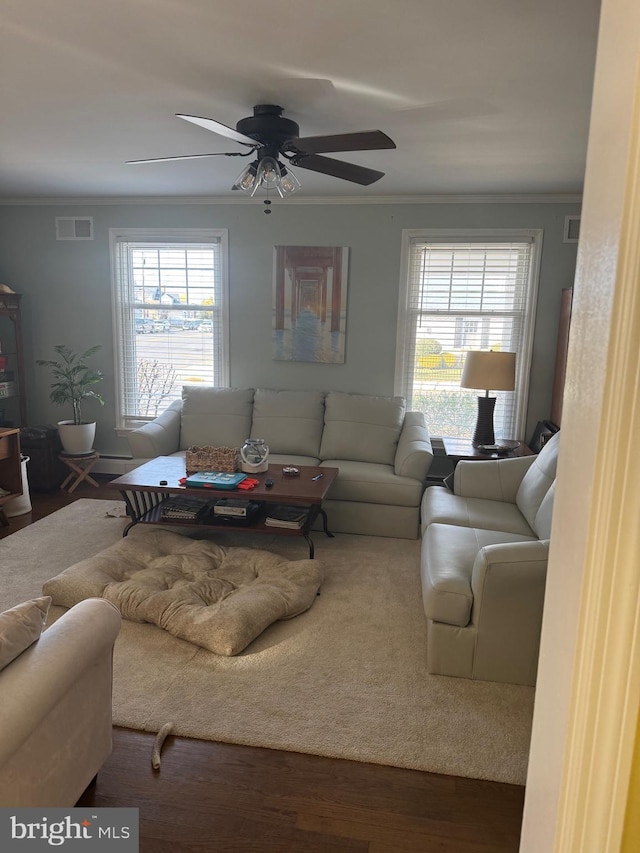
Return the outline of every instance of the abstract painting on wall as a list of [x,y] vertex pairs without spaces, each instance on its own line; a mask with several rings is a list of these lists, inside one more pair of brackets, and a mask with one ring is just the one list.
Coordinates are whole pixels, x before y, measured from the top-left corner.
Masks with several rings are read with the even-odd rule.
[[345,351],[348,263],[348,247],[276,246],[274,252],[273,301],[273,359],[325,363],[345,363]]

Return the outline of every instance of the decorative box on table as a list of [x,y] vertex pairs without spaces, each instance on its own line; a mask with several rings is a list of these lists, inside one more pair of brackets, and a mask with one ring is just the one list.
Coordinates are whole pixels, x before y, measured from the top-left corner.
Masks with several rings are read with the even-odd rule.
[[200,447],[194,445],[186,450],[186,474],[196,473],[203,470],[228,472],[235,472],[240,470],[240,457],[239,448],[204,446]]

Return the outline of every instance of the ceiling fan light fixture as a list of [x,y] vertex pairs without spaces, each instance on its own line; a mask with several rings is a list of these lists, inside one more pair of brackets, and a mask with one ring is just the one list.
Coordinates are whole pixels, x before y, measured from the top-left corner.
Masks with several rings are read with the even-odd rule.
[[281,197],[283,198],[296,192],[301,188],[301,184],[296,175],[284,165],[281,165],[281,179],[279,184],[276,188]]
[[282,199],[292,194],[301,188],[301,184],[296,175],[274,157],[267,155],[249,164],[240,174],[234,183],[233,188],[247,192],[252,198],[261,187],[268,193],[275,190]]
[[281,170],[280,165],[276,159],[270,156],[265,156],[260,159],[258,166],[256,181],[256,186],[251,194],[254,194],[258,187],[262,187],[267,190],[274,190],[279,186],[281,179]]
[[254,160],[243,169],[236,179],[233,185],[233,189],[239,189],[252,195],[260,184],[257,178],[258,166],[258,161]]

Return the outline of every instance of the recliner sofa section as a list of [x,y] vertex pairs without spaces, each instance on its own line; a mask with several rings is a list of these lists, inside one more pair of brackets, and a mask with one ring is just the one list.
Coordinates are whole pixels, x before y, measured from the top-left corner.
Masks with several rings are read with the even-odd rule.
[[264,438],[270,450],[269,462],[294,465],[322,465],[339,468],[339,473],[324,504],[331,531],[414,539],[419,537],[420,505],[433,455],[429,436],[422,413],[407,411],[403,397],[381,397],[335,392],[248,389],[184,386],[181,400],[173,403],[153,421],[128,434],[134,466],[158,456],[183,455],[190,446],[241,446],[246,438]]
[[[0,807],[72,807],[98,772],[112,751],[112,665],[113,647],[121,626],[121,617],[116,607],[106,600],[93,598],[80,602],[65,613],[0,671]],[[8,638],[5,631],[3,651],[17,643],[16,637]],[[20,633],[22,625],[16,620],[13,633]]]
[[534,686],[536,679],[560,433],[555,434],[537,456],[495,460],[459,462],[455,470],[453,494],[444,487],[434,486],[426,489],[422,503],[422,543],[421,572],[423,603],[428,623],[427,666],[429,673]]

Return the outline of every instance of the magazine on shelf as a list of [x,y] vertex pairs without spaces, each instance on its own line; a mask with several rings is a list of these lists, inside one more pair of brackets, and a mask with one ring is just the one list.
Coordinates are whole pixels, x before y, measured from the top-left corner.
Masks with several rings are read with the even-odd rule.
[[269,510],[264,525],[294,529],[298,529],[302,528],[307,519],[309,511],[309,507],[289,505],[277,505]]

